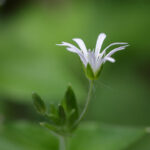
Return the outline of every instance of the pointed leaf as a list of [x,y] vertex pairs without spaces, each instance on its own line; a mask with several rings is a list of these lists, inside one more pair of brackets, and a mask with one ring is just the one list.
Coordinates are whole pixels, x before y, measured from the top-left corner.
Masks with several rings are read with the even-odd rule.
[[74,128],[72,128],[77,120],[78,118],[78,116],[76,114],[76,110],[74,109],[73,108],[68,118],[68,125],[70,128],[72,132],[74,130],[72,129],[76,129]]
[[78,108],[75,95],[71,87],[72,86],[69,86],[66,92],[65,97],[63,101],[63,105],[66,105],[64,107],[69,115],[72,110],[73,109],[77,110],[76,111],[76,115],[78,116]]
[[64,124],[66,120],[66,115],[64,109],[62,105],[59,105],[58,107],[58,111],[59,117],[61,124]]
[[42,114],[45,114],[46,110],[46,107],[43,101],[39,95],[35,93],[33,93],[32,96],[34,105],[37,111]]

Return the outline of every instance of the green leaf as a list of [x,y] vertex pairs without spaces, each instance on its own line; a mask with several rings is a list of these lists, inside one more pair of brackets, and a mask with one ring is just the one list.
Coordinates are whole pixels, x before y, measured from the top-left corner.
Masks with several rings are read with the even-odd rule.
[[74,131],[72,130],[76,129],[77,126],[74,126],[73,128],[73,126],[77,120],[78,118],[78,116],[76,114],[76,110],[74,109],[72,109],[71,113],[69,115],[68,120],[68,124],[70,128],[70,131]]
[[75,114],[77,118],[78,116],[78,108],[76,98],[72,88],[70,87],[72,86],[69,86],[65,94],[65,98],[63,100],[62,105],[63,103],[65,110],[66,108],[66,110],[69,115],[71,111],[72,112],[73,109],[77,110],[75,111],[76,113]]
[[57,134],[63,135],[61,134],[63,134],[61,130],[57,127],[47,123],[43,122],[41,123],[40,124],[40,125],[48,129]]
[[90,64],[88,62],[86,69],[85,68],[86,72],[86,75],[88,79],[93,80],[95,79],[95,76]]
[[45,114],[46,112],[46,107],[43,101],[39,95],[35,93],[33,93],[32,96],[34,105],[37,111],[41,114]]
[[66,122],[66,115],[64,109],[62,105],[59,105],[58,108],[58,112],[60,121],[62,125]]

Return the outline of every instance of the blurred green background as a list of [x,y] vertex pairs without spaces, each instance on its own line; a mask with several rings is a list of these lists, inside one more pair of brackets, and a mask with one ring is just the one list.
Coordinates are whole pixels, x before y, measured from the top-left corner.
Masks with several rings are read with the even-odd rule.
[[38,125],[38,121],[43,119],[36,113],[32,103],[31,95],[34,90],[41,95],[47,104],[60,101],[63,97],[68,84],[71,83],[78,99],[78,102],[83,106],[86,96],[88,88],[88,83],[84,76],[81,63],[78,57],[74,54],[70,53],[63,48],[55,45],[63,41],[72,43],[71,39],[77,37],[83,38],[88,48],[94,49],[98,34],[102,32],[106,33],[107,37],[102,48],[113,42],[127,42],[131,45],[125,51],[119,52],[113,57],[116,59],[116,64],[106,63],[100,78],[95,84],[93,97],[85,121],[90,123],[84,123],[75,134],[71,143],[71,150],[100,150],[150,150],[150,135],[145,135],[144,128],[150,126],[150,44],[149,40],[150,30],[150,21],[149,17],[150,11],[150,2],[145,0],[134,0],[130,1],[112,0],[75,0],[20,0],[0,0],[0,150],[56,150],[58,142],[52,135]]

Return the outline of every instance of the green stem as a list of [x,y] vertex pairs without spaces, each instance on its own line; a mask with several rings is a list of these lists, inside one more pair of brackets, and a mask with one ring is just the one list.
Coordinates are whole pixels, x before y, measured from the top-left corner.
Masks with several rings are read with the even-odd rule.
[[[86,101],[84,108],[79,117],[77,121],[76,122],[73,127],[76,127],[83,118],[85,115],[87,111],[91,98],[93,88],[94,82],[93,80],[89,80],[89,89]],[[59,139],[59,150],[67,150],[67,138],[63,136],[60,136]]]
[[79,117],[74,126],[78,125],[81,120],[82,120],[86,113],[90,102],[93,88],[94,82],[93,80],[89,80],[89,89],[88,94],[84,108],[82,112]]
[[60,136],[59,139],[59,150],[67,150],[67,141],[65,137],[64,136]]

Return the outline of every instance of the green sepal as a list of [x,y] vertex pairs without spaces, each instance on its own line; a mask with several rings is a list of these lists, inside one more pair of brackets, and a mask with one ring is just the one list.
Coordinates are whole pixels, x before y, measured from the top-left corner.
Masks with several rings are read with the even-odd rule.
[[96,73],[94,73],[90,64],[88,63],[86,68],[84,67],[85,72],[88,79],[91,80],[97,80],[99,77],[101,73],[103,66],[102,64],[101,66]]
[[101,65],[101,66],[97,72],[95,74],[95,79],[98,79],[103,69],[103,65]]
[[34,93],[32,93],[33,103],[36,109],[40,114],[44,115],[46,112],[46,107],[44,102],[38,94]]
[[58,105],[58,112],[59,118],[61,125],[65,124],[66,120],[66,115],[64,109],[62,105]]
[[95,77],[94,73],[90,64],[88,62],[86,69],[85,67],[85,72],[88,79],[93,80],[95,79]]
[[65,94],[65,96],[63,100],[62,99],[62,104],[64,107],[64,108],[68,115],[70,114],[73,109],[77,110],[75,112],[77,113],[75,113],[77,117],[78,115],[78,107],[75,95],[71,87],[72,86],[69,86]]

